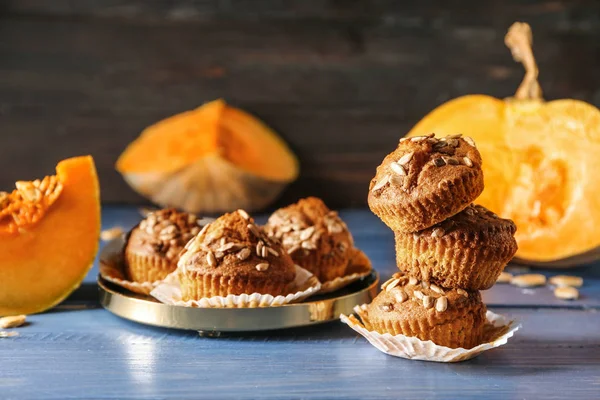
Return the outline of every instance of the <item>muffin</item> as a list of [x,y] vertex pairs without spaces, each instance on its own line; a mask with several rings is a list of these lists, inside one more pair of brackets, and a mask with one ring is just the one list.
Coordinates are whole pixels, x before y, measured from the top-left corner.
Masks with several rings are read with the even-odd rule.
[[477,346],[483,339],[483,330],[486,319],[486,308],[478,291],[466,291],[462,289],[444,289],[426,282],[420,282],[415,278],[397,272],[394,277],[383,285],[384,290],[368,305],[361,316],[364,324],[367,329],[376,331],[382,334],[386,333],[416,337],[424,341],[430,340],[438,345],[454,348],[463,348],[467,349]]
[[336,212],[329,209],[320,198],[309,197],[300,200],[296,203],[280,209],[273,213],[265,226],[265,230],[270,237],[281,241],[284,248],[291,256],[295,263],[314,274],[323,283],[344,275],[348,264],[353,253],[353,239],[345,223],[341,220]]
[[395,233],[397,267],[409,275],[423,280],[435,282],[444,287],[458,287],[471,290],[485,290],[493,286],[498,277],[517,250],[517,244],[514,238],[516,226],[511,220],[501,218],[480,205],[469,205],[465,210],[438,224],[416,233]]
[[186,247],[180,258],[177,271],[181,287],[183,301],[196,300],[209,297],[258,293],[276,296],[289,294],[293,289],[296,274],[294,263],[278,242],[270,239],[262,229],[258,227],[245,211],[240,210],[226,214],[206,226],[202,230]]
[[170,273],[176,269],[179,256],[185,245],[201,231],[200,220],[194,215],[178,211],[171,208],[149,213],[147,217],[131,230],[127,236],[124,251],[125,275],[132,281],[142,283],[162,280]]
[[377,169],[376,175],[370,184],[368,203],[370,208],[388,227],[397,232],[416,232],[434,225],[458,213],[468,206],[483,190],[484,185],[480,154],[474,145],[473,140],[467,137],[463,138],[458,134],[438,139],[432,134],[426,136],[403,138],[395,151],[388,155]]

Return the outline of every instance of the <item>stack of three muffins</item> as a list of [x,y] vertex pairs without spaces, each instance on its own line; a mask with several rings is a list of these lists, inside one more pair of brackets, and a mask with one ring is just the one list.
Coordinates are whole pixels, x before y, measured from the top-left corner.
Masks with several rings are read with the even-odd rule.
[[396,149],[384,159],[371,183],[368,201],[371,209],[395,234],[397,267],[401,270],[381,286],[383,290],[362,313],[364,326],[380,333],[401,334],[432,341],[436,344],[452,348],[471,348],[481,343],[486,319],[486,309],[479,292],[492,286],[518,248],[514,236],[517,227],[512,221],[500,218],[484,207],[471,204],[482,192],[484,186],[480,155],[472,139],[455,135],[439,139],[431,135],[402,139]]

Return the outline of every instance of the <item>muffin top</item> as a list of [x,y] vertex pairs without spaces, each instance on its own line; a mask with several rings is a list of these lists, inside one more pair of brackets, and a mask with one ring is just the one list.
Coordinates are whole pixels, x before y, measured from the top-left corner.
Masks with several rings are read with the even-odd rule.
[[370,319],[376,318],[380,320],[409,321],[434,318],[436,322],[441,324],[458,318],[483,306],[481,296],[478,291],[467,291],[459,288],[453,289],[446,289],[427,282],[420,282],[415,278],[399,272],[381,286],[383,290],[367,307],[367,312]]
[[126,251],[156,255],[176,262],[180,253],[191,239],[201,231],[201,222],[195,215],[183,212],[180,212],[172,208],[168,208],[149,213],[128,235],[127,242]]
[[475,246],[477,240],[504,241],[514,242],[516,252],[516,242],[513,236],[516,231],[516,226],[512,220],[500,218],[496,214],[484,207],[479,205],[471,204],[461,212],[431,227],[412,234],[420,238],[439,238],[447,236],[453,237],[458,240],[463,239],[464,242],[470,242]]
[[482,160],[473,140],[460,134],[453,135],[437,139],[433,133],[428,135],[401,139],[396,150],[386,156],[382,163],[377,169],[376,176],[371,180],[369,198],[375,197],[395,201],[407,196],[426,196],[437,191],[441,183],[457,181],[475,173],[481,173]]
[[310,197],[300,200],[296,203],[280,209],[271,215],[265,227],[265,231],[272,237],[281,241],[288,254],[292,255],[294,259],[307,256],[312,252],[319,252],[323,257],[332,256],[350,258],[350,251],[354,244],[353,239],[345,223],[341,220],[336,212],[329,209],[320,198]]
[[280,282],[293,282],[296,274],[293,261],[277,241],[271,239],[254,221],[245,211],[239,210],[224,215],[204,227],[200,233],[187,245],[179,260],[178,267],[180,271],[189,275],[233,276],[239,277],[265,279]]

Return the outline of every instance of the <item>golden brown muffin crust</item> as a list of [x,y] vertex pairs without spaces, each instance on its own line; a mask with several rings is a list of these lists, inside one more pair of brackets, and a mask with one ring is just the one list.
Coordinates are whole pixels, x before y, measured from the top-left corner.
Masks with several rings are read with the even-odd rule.
[[295,268],[292,260],[279,243],[269,238],[265,233],[246,212],[241,210],[233,213],[226,214],[206,226],[187,246],[179,261],[178,267],[180,271],[188,276],[195,276],[232,277],[254,281],[292,283],[295,278]]
[[481,167],[482,159],[471,138],[454,135],[438,139],[432,135],[401,139],[397,149],[385,157],[370,184],[368,200],[371,210],[393,229],[405,232],[412,232],[424,229],[461,211],[483,191],[483,173]]
[[327,281],[343,275],[347,264],[352,254],[353,238],[346,225],[339,217],[337,212],[330,210],[321,199],[314,197],[309,197],[300,200],[296,203],[278,210],[272,214],[265,226],[265,231],[273,238],[281,241],[283,246],[296,263],[312,272],[322,281]]

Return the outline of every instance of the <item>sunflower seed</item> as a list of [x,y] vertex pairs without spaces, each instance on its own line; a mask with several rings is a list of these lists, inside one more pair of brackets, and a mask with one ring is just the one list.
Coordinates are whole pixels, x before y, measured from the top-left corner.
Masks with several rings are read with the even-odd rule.
[[448,145],[455,148],[459,146],[459,141],[456,139],[448,139],[447,141]]
[[397,174],[402,176],[406,176],[407,175],[405,170],[400,164],[393,162],[390,164],[390,168]]
[[460,133],[455,134],[449,135],[445,138],[450,139],[457,139],[462,137],[462,134]]
[[449,165],[459,165],[460,163],[457,159],[450,157],[449,157],[445,159],[445,162]]
[[434,165],[437,167],[441,167],[446,165],[446,164],[445,160],[441,158],[436,158],[438,159],[434,159]]
[[471,137],[467,136],[466,136],[462,138],[464,139],[463,140],[469,144],[470,146],[475,147],[476,147],[476,143],[475,142]]
[[378,181],[375,184],[371,190],[373,192],[377,191],[385,186],[389,181],[390,176],[386,174]]
[[471,167],[473,166],[473,163],[470,158],[465,156],[463,159],[463,162],[466,166]]
[[260,257],[262,257],[262,250],[264,246],[263,242],[261,241],[257,243],[256,248],[256,255]]
[[418,280],[417,278],[411,276],[409,279],[409,284],[412,285],[417,285],[419,281]]
[[568,286],[562,286],[564,287],[559,287],[555,288],[554,293],[555,297],[565,300],[574,300],[579,298],[579,292],[576,288]]
[[279,253],[275,250],[274,249],[269,247],[265,247],[269,253],[271,253],[273,256],[278,257],[279,257]]
[[241,261],[246,260],[251,254],[252,253],[250,249],[248,248],[243,248],[236,254],[237,258]]
[[412,143],[413,142],[420,142],[425,140],[429,137],[425,136],[416,136],[418,137],[413,137],[410,139]]
[[345,242],[341,242],[339,243],[338,243],[337,247],[341,253],[344,253],[347,249],[348,247],[346,243]]
[[226,252],[230,250],[236,250],[240,248],[241,246],[242,245],[231,242],[227,242],[229,243],[226,243],[219,248],[218,251],[222,252]]
[[499,276],[496,281],[496,283],[510,283],[513,277],[513,275],[507,272],[502,272]]
[[448,304],[447,298],[443,296],[438,298],[437,298],[435,302],[435,307],[438,312],[442,312],[446,311]]
[[198,236],[199,236],[205,233],[208,228],[210,224],[208,224],[203,227],[202,228],[198,234]]
[[391,304],[385,304],[387,305],[382,305],[379,307],[382,311],[387,312],[389,312],[393,310],[393,305]]
[[388,291],[389,291],[396,287],[400,283],[400,279],[394,279],[386,286],[385,290]]
[[261,256],[262,258],[266,258],[268,255],[268,251],[266,246],[263,246],[261,249]]
[[8,316],[0,318],[0,329],[5,329],[14,328],[18,327],[22,325],[26,322],[26,316],[24,315],[18,315],[16,316]]
[[265,271],[269,269],[269,263],[260,263],[256,265],[256,269],[259,271]]
[[302,248],[308,250],[314,250],[316,249],[316,245],[308,241],[303,241],[301,245]]
[[15,337],[19,336],[19,333],[15,331],[0,331],[0,338],[6,338]]
[[425,295],[422,299],[424,307],[428,309],[434,306],[434,303],[435,301],[433,297]]
[[221,251],[219,251],[217,250],[214,254],[216,259],[218,260],[222,259],[225,255],[225,253]]
[[461,288],[458,288],[457,291],[457,293],[464,296],[465,297],[469,297],[469,296],[468,292]]
[[525,274],[523,275],[519,275],[512,278],[510,283],[516,286],[521,287],[532,287],[541,286],[546,284],[546,276],[539,274]]
[[405,176],[395,174],[389,178],[389,182],[393,185],[395,186],[402,187],[403,185]]
[[389,285],[394,279],[395,278],[391,278],[389,279],[381,285],[381,289],[384,290],[386,289],[387,285]]
[[206,257],[207,262],[211,267],[215,267],[217,264],[216,258],[213,252],[209,250]]
[[429,288],[433,291],[439,294],[444,294],[444,290],[440,287],[435,284],[431,284]]
[[404,165],[411,161],[412,158],[414,154],[414,152],[410,152],[405,154],[397,161],[397,164]]
[[437,238],[444,236],[445,232],[446,231],[442,228],[438,227],[433,230],[430,237]]
[[[119,237],[123,234],[123,230],[122,228],[117,226],[109,229],[103,230],[100,235],[101,240],[104,241],[109,241],[115,239]],[[140,228],[143,229],[141,226],[141,222],[140,224]]]
[[257,225],[252,224],[248,224],[247,227],[247,228],[255,237],[259,238],[261,237],[261,233],[260,232],[256,226]]
[[399,143],[403,143],[411,139],[412,138],[404,137],[400,139],[399,142]]
[[417,290],[416,289],[413,293],[416,298],[422,300],[424,296],[424,295],[421,291]]
[[447,146],[447,142],[443,141],[439,141],[433,145],[433,150],[439,150]]
[[308,239],[312,236],[315,231],[315,226],[311,226],[311,227],[304,229],[300,234],[300,240],[302,240],[303,241]]
[[408,299],[408,297],[406,293],[401,289],[399,289],[394,295],[395,299],[398,303],[402,303]]
[[248,213],[244,210],[242,209],[238,209],[237,211],[238,213],[243,219],[248,220],[250,219],[250,217]]
[[428,289],[430,287],[429,282],[423,281],[421,283],[421,287],[424,289]]
[[550,284],[560,287],[581,287],[583,284],[583,278],[575,276],[559,275],[550,278],[549,281]]
[[302,246],[296,245],[292,247],[287,250],[287,254],[291,254],[295,252],[300,249],[302,248],[300,247]]

